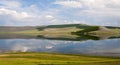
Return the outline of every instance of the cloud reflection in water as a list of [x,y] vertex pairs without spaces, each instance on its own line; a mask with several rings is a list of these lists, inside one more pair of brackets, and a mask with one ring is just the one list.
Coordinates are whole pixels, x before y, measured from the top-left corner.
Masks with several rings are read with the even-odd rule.
[[83,42],[77,41],[62,41],[58,40],[60,41],[56,40],[46,40],[40,39],[42,40],[38,39],[4,39],[0,40],[0,49],[1,49],[0,51],[3,52],[7,51],[18,52],[52,52],[67,53],[71,53],[84,54],[82,53],[87,54],[103,53],[110,54],[119,54],[120,52],[120,39],[114,39],[102,40],[92,41],[94,40],[82,41]]

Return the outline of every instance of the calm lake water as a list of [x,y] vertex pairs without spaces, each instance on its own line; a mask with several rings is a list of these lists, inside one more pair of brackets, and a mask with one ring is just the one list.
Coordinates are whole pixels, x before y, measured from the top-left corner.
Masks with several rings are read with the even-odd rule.
[[4,38],[2,39],[1,37],[0,42],[0,53],[9,52],[43,52],[58,53],[73,54],[87,54],[100,55],[115,56],[120,56],[120,38],[109,39],[99,40],[95,40],[89,39],[80,41],[72,40],[73,41],[69,40],[65,40],[51,39],[53,40],[49,39],[38,39],[34,38],[30,39],[23,39],[15,38],[17,39],[13,38],[13,39],[10,38],[6,39],[8,38]]

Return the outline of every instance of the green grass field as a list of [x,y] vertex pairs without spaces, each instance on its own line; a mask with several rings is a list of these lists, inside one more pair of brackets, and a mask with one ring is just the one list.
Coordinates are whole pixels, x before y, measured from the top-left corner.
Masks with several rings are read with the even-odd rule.
[[0,54],[0,65],[120,65],[120,58],[116,57],[105,57],[93,56],[77,55],[73,55],[67,54],[69,55],[65,54],[59,54],[43,53],[35,53],[29,52],[27,53],[12,53]]
[[98,31],[100,30],[96,31],[90,32],[93,33],[98,36],[102,36],[105,35],[103,36],[107,35],[105,36],[113,35],[120,36],[120,29],[110,29],[110,31]]

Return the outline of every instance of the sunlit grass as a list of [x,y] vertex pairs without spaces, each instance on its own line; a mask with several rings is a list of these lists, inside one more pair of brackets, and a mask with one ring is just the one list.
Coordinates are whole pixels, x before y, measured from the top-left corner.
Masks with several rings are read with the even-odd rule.
[[59,64],[66,65],[73,65],[71,64],[76,65],[85,65],[83,64],[89,65],[93,65],[91,64],[96,65],[98,65],[102,63],[107,64],[105,65],[109,65],[110,62],[110,64],[113,63],[112,65],[116,64],[114,63],[120,64],[120,58],[110,57],[105,57],[93,56],[77,55],[72,55],[68,54],[70,55],[64,54],[58,54],[42,53],[9,53],[7,54],[1,54],[0,57],[0,65],[34,65],[45,64],[49,64],[53,65],[51,64],[55,65]]
[[48,28],[44,30],[40,31],[36,29],[23,31],[11,32],[7,33],[7,32],[2,33],[5,34],[15,34],[22,35],[20,34],[25,35],[34,36],[41,35],[45,37],[58,37],[65,38],[63,37],[70,38],[75,38],[79,36],[75,35],[72,35],[71,32],[74,32],[80,30],[79,28],[73,27],[69,27],[67,28]]
[[94,35],[99,36],[120,36],[120,29],[111,29],[108,31],[94,31],[90,33],[94,33]]
[[[5,34],[12,34],[25,35],[34,36],[41,35],[47,37],[56,37],[65,38],[63,37],[71,38],[75,38],[79,36],[77,35],[73,35],[70,33],[74,32],[84,30],[79,28],[73,27],[67,27],[65,28],[47,28],[40,31],[37,29],[30,30],[20,31],[8,32],[4,32],[0,31],[0,34],[4,35]],[[103,37],[106,36],[120,36],[120,29],[109,29],[109,31],[100,30],[88,32],[91,33],[92,33],[92,35],[100,37],[103,36]]]

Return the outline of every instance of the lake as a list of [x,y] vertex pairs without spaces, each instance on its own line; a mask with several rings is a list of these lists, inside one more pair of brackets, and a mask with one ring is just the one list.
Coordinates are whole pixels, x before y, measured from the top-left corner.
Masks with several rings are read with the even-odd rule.
[[21,36],[1,36],[0,39],[0,53],[9,52],[42,52],[57,53],[72,54],[84,54],[97,55],[112,56],[120,56],[120,38],[116,38],[112,37],[108,39],[96,39],[92,37],[90,39],[90,37],[86,39],[86,37],[83,37],[75,39],[71,40],[73,39],[52,38],[45,38],[37,36],[40,38],[31,37],[23,36],[19,35]]

